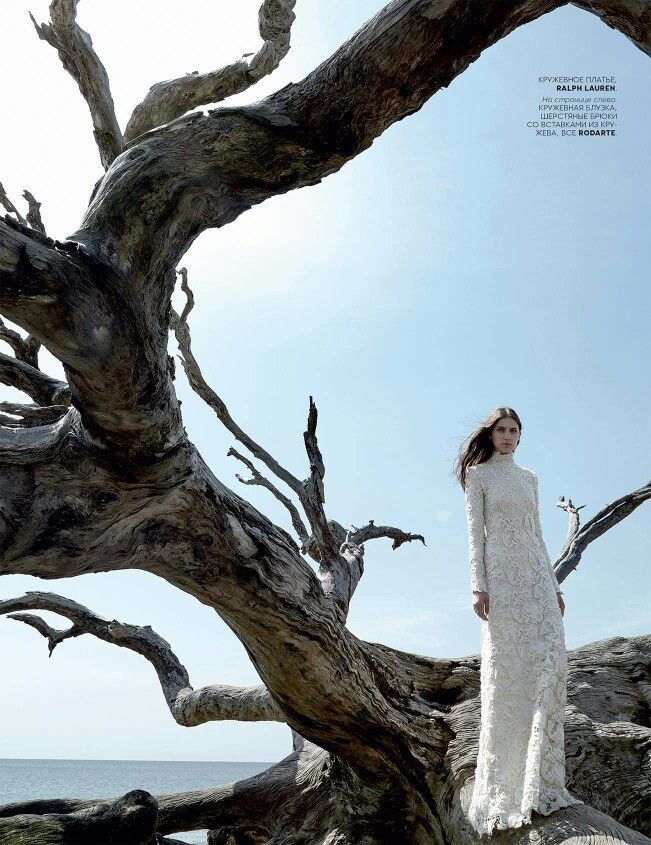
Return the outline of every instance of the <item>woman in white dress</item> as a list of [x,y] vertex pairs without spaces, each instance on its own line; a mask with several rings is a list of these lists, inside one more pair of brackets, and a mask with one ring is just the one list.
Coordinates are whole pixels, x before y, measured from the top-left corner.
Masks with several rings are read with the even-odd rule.
[[469,439],[459,458],[457,475],[465,493],[469,537],[470,571],[474,610],[481,619],[481,725],[473,794],[467,817],[477,833],[491,835],[494,829],[514,828],[531,822],[532,809],[547,815],[559,808],[583,802],[571,796],[565,786],[564,721],[567,665],[563,623],[564,602],[542,535],[539,513],[537,476],[514,462],[514,452],[520,440],[522,424],[514,409],[504,407],[495,409]]

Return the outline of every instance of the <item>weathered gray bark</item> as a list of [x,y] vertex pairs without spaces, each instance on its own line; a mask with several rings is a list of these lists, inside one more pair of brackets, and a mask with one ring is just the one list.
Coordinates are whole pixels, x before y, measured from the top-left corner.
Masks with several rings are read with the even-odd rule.
[[[47,639],[50,657],[58,645],[66,640],[86,634],[92,635],[108,643],[132,650],[146,658],[156,671],[167,704],[174,719],[181,725],[193,726],[216,720],[235,719],[242,721],[284,721],[283,716],[264,686],[242,688],[223,685],[213,685],[194,690],[191,685],[187,671],[165,640],[148,626],[138,626],[101,618],[88,609],[69,599],[49,593],[33,592],[19,598],[0,601],[0,613],[33,627]],[[67,618],[72,624],[70,628],[63,630],[54,629],[39,616],[23,611],[38,610],[51,612]]]
[[556,570],[557,578],[565,578],[578,566],[584,550],[589,543],[596,539],[632,512],[651,495],[651,480],[638,489],[620,498],[609,504],[598,513],[583,527],[579,527],[578,516],[578,509],[572,505],[571,498],[567,503],[563,498],[557,504],[568,512],[569,521],[567,538]]
[[94,51],[91,36],[76,24],[76,8],[79,0],[52,0],[50,7],[51,23],[39,26],[30,14],[39,37],[56,49],[64,67],[76,81],[83,96],[90,108],[93,124],[95,138],[103,166],[107,167],[122,149],[122,136],[115,113],[113,100],[110,92],[108,76],[104,67]]
[[[158,808],[157,830],[162,833],[209,827],[221,830],[258,830],[262,842],[317,842],[336,829],[344,842],[473,842],[462,813],[476,759],[476,747],[479,725],[479,660],[476,656],[452,660],[438,660],[405,654],[378,644],[363,644],[380,677],[395,686],[395,710],[385,729],[399,739],[398,706],[425,750],[434,731],[441,740],[438,761],[430,750],[429,780],[437,825],[409,787],[409,772],[393,780],[388,773],[375,779],[346,764],[340,757],[299,739],[296,751],[258,776],[210,790],[156,797]],[[648,808],[651,780],[648,763],[651,746],[649,715],[651,668],[651,637],[611,638],[569,652],[568,703],[565,728],[568,782],[571,791],[593,806],[566,809],[547,817],[534,816],[534,826],[545,842],[567,841],[571,836],[607,835],[615,841],[642,843],[650,831]],[[61,815],[92,811],[96,801],[31,802],[0,808],[0,818],[52,813]],[[530,830],[522,829],[499,835],[510,841],[528,841]],[[413,757],[412,766],[420,767],[425,763]]]
[[[75,25],[76,0],[53,0],[52,27],[39,32],[57,48],[89,104],[106,173],[97,183],[80,227],[64,242],[53,241],[40,230],[33,202],[27,220],[14,210],[0,222],[0,311],[45,345],[64,365],[68,385],[47,378],[16,342],[0,369],[0,379],[26,390],[41,408],[5,409],[16,419],[0,428],[0,574],[21,573],[51,578],[129,568],[151,571],[215,609],[243,643],[264,685],[235,704],[222,687],[195,691],[168,645],[148,629],[107,622],[63,599],[25,598],[4,604],[55,644],[83,631],[137,650],[154,664],[172,714],[184,723],[251,713],[283,720],[294,730],[295,751],[258,778],[199,794],[138,799],[138,812],[162,834],[208,825],[216,842],[316,843],[459,843],[473,840],[462,819],[463,789],[473,767],[478,725],[478,659],[434,660],[359,641],[345,626],[348,605],[363,571],[364,542],[383,536],[399,544],[422,537],[386,525],[347,530],[325,514],[325,465],[316,440],[317,409],[311,399],[305,441],[309,467],[304,480],[294,477],[235,423],[218,394],[208,386],[191,354],[186,318],[170,312],[177,264],[198,233],[225,224],[270,196],[320,181],[368,147],[389,125],[416,111],[491,45],[514,29],[564,4],[564,0],[518,0],[481,4],[465,0],[394,0],[308,77],[253,105],[183,116],[183,103],[206,102],[205,80],[171,82],[174,95],[160,112],[155,88],[139,113],[149,131],[129,130],[126,144],[115,122],[107,79],[89,37]],[[649,705],[649,637],[598,643],[571,654],[567,734],[569,787],[591,804],[535,820],[533,828],[545,843],[604,834],[616,841],[643,842],[648,828],[640,802],[648,793]],[[167,346],[170,325],[177,332],[189,381],[234,436],[297,498],[304,516],[286,495],[301,546],[215,477],[184,433]],[[15,841],[20,829],[49,842],[102,841],[94,825],[107,814],[94,802],[57,801],[4,808],[0,813]],[[651,497],[649,484],[608,506],[581,529],[575,518],[572,541],[555,567],[560,581],[573,569],[586,545]],[[649,3],[636,0],[596,0],[583,4],[648,52],[651,43]],[[272,67],[288,44],[292,2],[264,2],[262,6],[282,23],[261,31],[276,52],[258,68]],[[56,600],[74,627],[60,633],[26,611]],[[124,843],[145,841],[151,829],[122,834]],[[528,840],[531,828],[505,834],[503,838]],[[301,547],[320,563],[316,574],[301,553]],[[73,838],[87,824],[86,840]]]
[[0,819],[0,845],[16,845],[23,842],[32,845],[53,845],[58,842],[73,845],[111,845],[118,842],[127,845],[157,845],[156,829],[158,808],[156,802],[149,793],[139,790],[135,790],[114,801],[97,802],[87,808],[61,813],[54,809],[35,815],[27,813],[7,815]]
[[125,141],[129,142],[143,133],[172,120],[201,105],[219,102],[227,97],[245,90],[278,67],[290,48],[290,30],[295,17],[293,11],[295,0],[264,0],[260,8],[258,17],[259,33],[264,42],[258,51],[216,71],[202,74],[196,72],[177,79],[164,81],[153,86],[143,101],[135,108],[125,130]]

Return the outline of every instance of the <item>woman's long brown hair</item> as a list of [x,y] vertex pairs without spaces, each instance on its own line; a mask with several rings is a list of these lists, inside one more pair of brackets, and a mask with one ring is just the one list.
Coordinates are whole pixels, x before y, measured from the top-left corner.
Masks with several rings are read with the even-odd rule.
[[507,407],[499,407],[494,409],[462,445],[453,471],[465,491],[467,469],[471,466],[485,462],[492,454],[494,450],[491,435],[493,429],[500,419],[505,417],[513,419],[518,425],[521,437],[522,427],[521,421],[514,409]]

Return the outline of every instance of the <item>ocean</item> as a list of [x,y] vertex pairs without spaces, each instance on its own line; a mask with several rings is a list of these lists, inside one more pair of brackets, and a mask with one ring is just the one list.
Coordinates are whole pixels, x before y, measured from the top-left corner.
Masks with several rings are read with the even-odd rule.
[[[134,789],[143,789],[155,795],[207,788],[249,777],[271,766],[268,762],[209,762],[74,760],[0,759],[0,805],[14,802],[39,798],[110,798],[119,796]],[[174,838],[196,845],[206,845],[206,830],[174,834]]]

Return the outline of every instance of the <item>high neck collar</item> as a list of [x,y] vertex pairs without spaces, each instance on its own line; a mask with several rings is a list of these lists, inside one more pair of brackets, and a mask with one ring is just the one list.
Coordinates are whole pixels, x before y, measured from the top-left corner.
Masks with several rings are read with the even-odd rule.
[[510,452],[503,454],[496,450],[494,450],[490,457],[487,460],[488,463],[510,464],[514,464],[514,453]]

